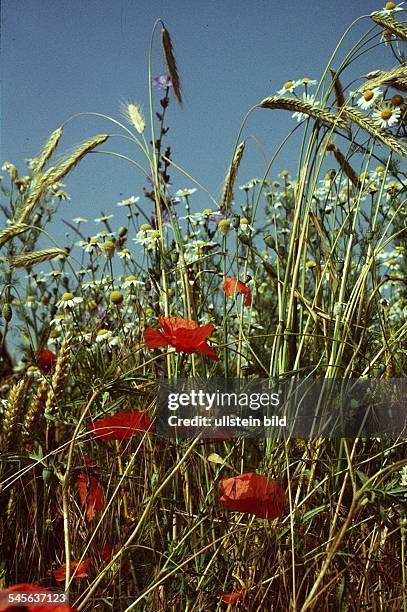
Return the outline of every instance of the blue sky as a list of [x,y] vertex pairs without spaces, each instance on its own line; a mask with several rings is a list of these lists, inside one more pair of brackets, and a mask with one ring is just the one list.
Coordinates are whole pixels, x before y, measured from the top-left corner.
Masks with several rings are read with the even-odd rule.
[[[355,18],[382,8],[382,0],[320,0],[316,1],[292,0],[285,2],[273,0],[174,1],[94,0],[3,0],[1,8],[1,55],[2,89],[1,158],[15,163],[24,175],[23,160],[36,155],[50,133],[72,114],[83,111],[96,111],[119,118],[120,100],[131,99],[148,111],[147,76],[147,54],[151,29],[156,18],[163,18],[172,36],[181,78],[184,100],[183,110],[172,100],[168,113],[169,135],[174,160],[218,197],[241,121],[248,109],[266,96],[275,94],[285,81],[306,76],[318,80],[339,38]],[[65,180],[71,201],[62,205],[57,217],[68,219],[78,215],[92,219],[104,212],[115,212],[116,228],[124,214],[115,204],[125,196],[142,195],[143,177],[129,164],[105,155],[90,155]],[[295,122],[287,112],[259,110],[249,120],[243,136],[249,138],[238,182],[242,183],[254,176],[261,176],[264,166],[259,143],[269,157]],[[84,139],[97,133],[117,131],[110,123],[83,116],[68,124],[58,152],[69,152]],[[394,64],[390,50],[381,46],[362,56],[349,71],[349,79]],[[276,163],[273,175],[286,167],[295,173],[299,134],[286,147]],[[347,51],[373,24],[366,18],[357,24],[344,43]],[[120,139],[112,138],[105,147],[142,160],[138,153]],[[158,34],[154,42],[153,70],[156,75],[165,71]],[[173,173],[173,190],[192,186],[189,180]],[[208,197],[202,192],[195,195],[194,209],[209,207]],[[101,229],[91,222],[84,232],[90,235]],[[152,204],[142,197],[140,202],[149,212]],[[57,231],[62,241],[65,230],[60,223]]]

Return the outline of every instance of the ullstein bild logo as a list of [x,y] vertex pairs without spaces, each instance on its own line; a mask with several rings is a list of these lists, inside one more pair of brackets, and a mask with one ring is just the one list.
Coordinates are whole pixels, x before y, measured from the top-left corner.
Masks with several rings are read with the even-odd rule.
[[165,380],[161,382],[158,393],[157,426],[156,431],[161,436],[187,438],[197,436],[226,439],[241,436],[256,438],[263,437],[285,438],[290,436],[303,438],[330,437],[388,437],[407,436],[407,414],[406,399],[407,381],[403,379],[378,380],[342,379],[259,379],[250,381],[215,379],[206,380],[190,379],[179,379],[175,382]]

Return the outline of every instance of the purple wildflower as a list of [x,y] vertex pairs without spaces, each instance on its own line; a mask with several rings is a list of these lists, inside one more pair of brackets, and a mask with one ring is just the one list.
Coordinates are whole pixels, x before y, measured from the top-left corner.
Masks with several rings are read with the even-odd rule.
[[153,85],[156,89],[161,90],[166,90],[170,87],[172,86],[172,82],[170,76],[166,74],[165,74],[154,77],[153,76],[152,83]]
[[208,220],[213,222],[217,223],[223,219],[227,218],[226,217],[225,211],[221,210],[219,210],[217,211],[211,212],[208,216]]

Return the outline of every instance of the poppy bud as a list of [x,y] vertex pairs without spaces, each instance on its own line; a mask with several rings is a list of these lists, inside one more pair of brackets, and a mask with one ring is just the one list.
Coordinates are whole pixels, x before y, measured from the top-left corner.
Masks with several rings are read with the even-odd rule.
[[272,235],[267,235],[264,239],[265,244],[269,247],[274,249],[275,247],[275,240]]
[[243,244],[248,245],[246,246],[251,246],[252,242],[251,238],[246,234],[241,233],[240,235],[239,233],[239,241]]
[[12,310],[10,304],[4,304],[2,310],[2,314],[5,321],[7,322],[11,321],[12,317]]
[[123,226],[121,226],[118,231],[119,238],[120,237],[124,237],[127,233],[127,228]]

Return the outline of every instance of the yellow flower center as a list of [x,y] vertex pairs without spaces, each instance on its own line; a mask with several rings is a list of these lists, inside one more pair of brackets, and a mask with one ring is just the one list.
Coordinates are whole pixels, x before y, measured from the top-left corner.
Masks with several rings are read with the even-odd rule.
[[133,281],[137,280],[136,276],[132,275],[125,277],[125,281]]
[[155,230],[151,232],[151,238],[153,239],[157,239],[161,236],[160,235],[159,231]]
[[380,115],[382,119],[386,121],[390,119],[392,115],[392,113],[391,109],[387,108],[382,110]]
[[150,225],[148,224],[142,224],[140,227],[140,231],[147,231],[152,229]]
[[248,219],[246,218],[242,218],[240,221],[240,225],[248,225],[249,223]]
[[211,210],[213,209],[207,208],[209,209],[204,209],[203,211],[203,215],[206,216],[207,216],[211,215],[213,211]]
[[73,299],[74,297],[73,293],[67,292],[62,295],[61,301],[69,301]]
[[35,302],[35,297],[31,295],[30,295],[28,296],[27,297],[27,302],[31,303]]
[[387,2],[385,6],[385,9],[388,10],[393,10],[396,6],[394,2]]
[[395,266],[397,264],[397,260],[396,258],[392,258],[387,261],[387,262],[389,266]]
[[89,242],[92,245],[97,245],[98,243],[98,242],[97,238],[91,238]]
[[306,267],[308,268],[312,268],[317,266],[315,265],[317,265],[315,261],[310,260],[306,262]]
[[109,330],[105,329],[102,329],[98,331],[97,334],[98,337],[105,335],[109,333]]
[[50,338],[53,339],[58,338],[60,334],[61,333],[57,330],[51,330],[50,333]]
[[108,240],[106,240],[103,245],[104,249],[109,250],[113,249],[114,247],[114,243],[112,241]]
[[384,167],[380,166],[379,165],[376,169],[376,173],[379,174],[383,173],[384,171]]
[[284,83],[283,88],[286,90],[290,89],[294,84],[295,83],[291,80]]
[[128,254],[130,253],[129,249],[125,248],[124,247],[121,251],[122,254]]
[[365,101],[371,101],[374,96],[374,92],[371,90],[366,90],[363,95]]

